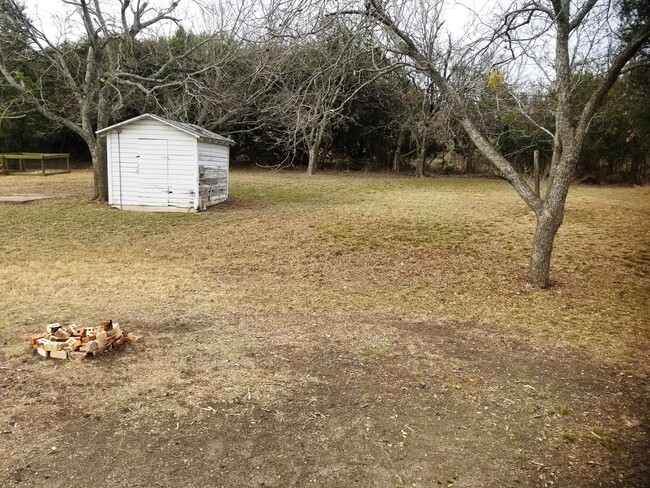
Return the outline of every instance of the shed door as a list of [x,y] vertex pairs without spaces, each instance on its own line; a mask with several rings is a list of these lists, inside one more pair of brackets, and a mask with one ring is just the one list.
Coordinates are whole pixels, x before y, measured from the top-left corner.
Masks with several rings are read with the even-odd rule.
[[145,205],[166,206],[169,204],[169,170],[168,147],[168,140],[164,139],[160,139],[138,138],[138,145],[139,151],[138,160],[139,197]]

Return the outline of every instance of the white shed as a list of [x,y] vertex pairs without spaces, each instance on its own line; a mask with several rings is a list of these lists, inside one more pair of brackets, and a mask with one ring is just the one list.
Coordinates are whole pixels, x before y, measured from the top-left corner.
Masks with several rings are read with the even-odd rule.
[[174,121],[153,114],[144,114],[97,131],[98,135],[106,136],[108,170],[108,186],[109,204],[122,209],[161,210],[201,210],[228,199],[229,150],[234,141],[195,125]]

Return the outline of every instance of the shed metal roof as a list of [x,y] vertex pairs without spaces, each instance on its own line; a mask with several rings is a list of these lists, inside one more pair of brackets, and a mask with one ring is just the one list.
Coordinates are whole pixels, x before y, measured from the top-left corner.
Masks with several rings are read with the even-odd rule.
[[194,124],[186,123],[172,120],[156,115],[147,113],[118,123],[97,131],[95,133],[99,135],[109,131],[145,118],[150,118],[170,126],[187,133],[203,141],[226,145],[234,145],[235,143],[232,139],[225,137]]

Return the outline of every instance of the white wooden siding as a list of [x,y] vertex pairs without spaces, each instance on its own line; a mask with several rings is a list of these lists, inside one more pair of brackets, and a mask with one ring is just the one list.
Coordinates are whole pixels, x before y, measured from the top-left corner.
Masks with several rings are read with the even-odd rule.
[[[136,205],[173,206],[185,208],[195,207],[198,170],[196,159],[197,138],[153,119],[143,119],[111,131],[107,138],[109,161],[109,176],[110,202],[114,205]],[[143,151],[148,148],[156,147],[155,156],[150,156],[146,163],[140,161]],[[164,155],[165,151],[167,155],[166,165]],[[148,182],[143,185],[143,178]]]
[[198,142],[198,153],[199,165],[219,167],[229,167],[229,146],[214,144],[203,142]]

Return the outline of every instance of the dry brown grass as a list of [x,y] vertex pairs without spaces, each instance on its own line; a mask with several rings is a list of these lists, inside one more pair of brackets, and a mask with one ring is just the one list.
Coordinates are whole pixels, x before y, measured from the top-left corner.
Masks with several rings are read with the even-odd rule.
[[[230,201],[201,214],[155,214],[122,212],[90,201],[91,172],[41,178],[20,176],[0,177],[0,194],[37,193],[69,195],[58,200],[0,206],[0,333],[2,365],[16,372],[11,384],[26,387],[12,392],[2,412],[8,422],[28,423],[33,419],[52,419],[63,412],[86,411],[102,419],[118,408],[125,428],[166,412],[180,424],[222,401],[232,405],[235,415],[241,415],[240,398],[264,405],[324,381],[313,373],[319,345],[342,357],[359,358],[365,364],[394,358],[406,367],[424,357],[441,367],[448,361],[416,336],[403,344],[405,322],[428,327],[479,328],[492,335],[518,338],[543,349],[564,346],[581,349],[592,361],[642,376],[648,374],[648,322],[650,190],[643,188],[600,188],[577,186],[571,192],[564,224],[557,239],[553,265],[554,288],[543,291],[526,289],[523,281],[535,219],[506,183],[500,181],[465,178],[414,179],[359,175],[329,174],[308,178],[301,174],[233,171]],[[51,321],[93,323],[110,318],[146,337],[146,345],[83,364],[38,363],[25,345],[25,336]],[[43,421],[54,428],[16,432],[11,439],[15,462],[26,462],[61,435],[54,420]],[[288,356],[312,358],[294,369],[282,367]],[[547,409],[565,401],[548,394]],[[87,391],[88,377],[94,386],[92,396]],[[415,376],[426,366],[413,364]],[[37,393],[27,387],[38,380]],[[265,360],[255,358],[263,349]]]
[[453,178],[419,180],[373,176],[322,175],[311,179],[295,173],[234,172],[229,203],[199,215],[157,215],[120,212],[89,201],[90,172],[42,178],[16,176],[0,178],[0,194],[41,192],[75,195],[65,199],[26,205],[0,206],[2,261],[0,276],[4,291],[0,298],[2,336],[18,327],[21,334],[8,335],[9,354],[21,354],[22,334],[49,320],[93,321],[108,316],[132,324],[220,319],[229,314],[259,314],[269,321],[288,312],[313,315],[315,322],[328,323],[327,317],[350,317],[357,323],[393,318],[488,323],[542,340],[566,342],[606,359],[643,366],[648,353],[649,191],[644,188],[573,188],[564,224],[557,239],[553,265],[554,288],[546,291],[529,290],[523,284],[534,218],[510,188],[502,181]]

